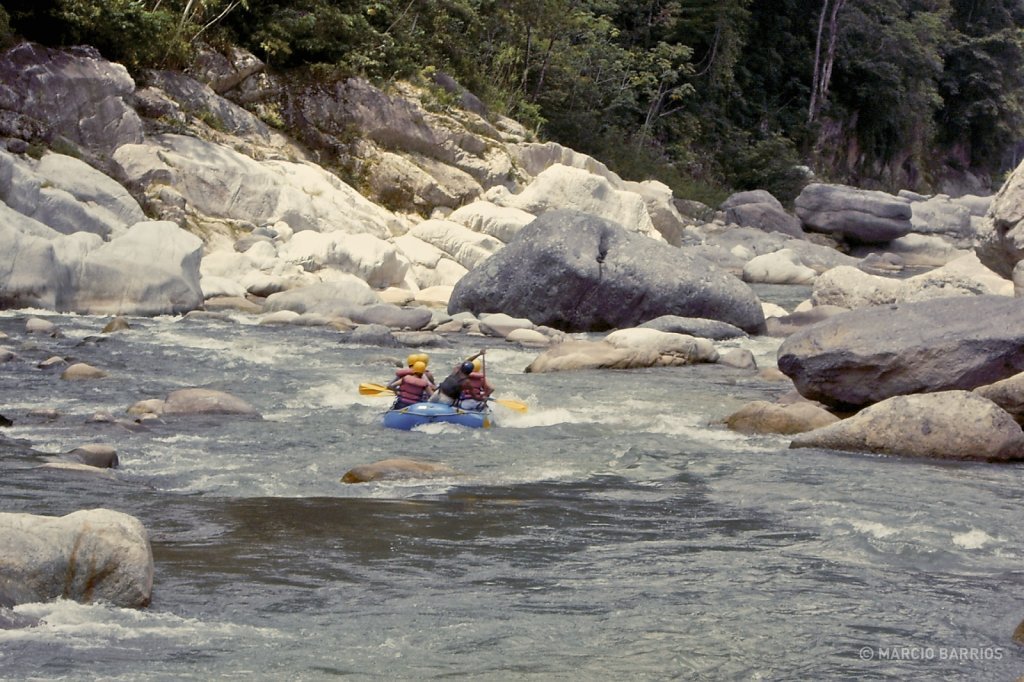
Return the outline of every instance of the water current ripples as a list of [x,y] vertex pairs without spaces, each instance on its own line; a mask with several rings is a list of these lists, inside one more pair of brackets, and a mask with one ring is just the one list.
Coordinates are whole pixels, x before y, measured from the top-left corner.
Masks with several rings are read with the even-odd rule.
[[[156,567],[153,604],[142,611],[66,602],[20,605],[17,613],[42,620],[38,627],[0,632],[0,678],[6,680],[413,679],[917,679],[1008,680],[1024,671],[1023,658],[1009,636],[1024,614],[1019,592],[1024,518],[1019,501],[1024,468],[1011,466],[927,462],[817,450],[789,450],[785,437],[747,437],[726,431],[717,421],[750,400],[775,398],[785,389],[745,372],[715,365],[663,369],[524,374],[534,354],[493,340],[459,336],[449,348],[428,349],[437,373],[482,346],[499,396],[528,402],[525,416],[498,408],[498,427],[485,432],[441,425],[410,433],[384,430],[379,421],[387,401],[357,394],[359,381],[384,382],[403,350],[344,345],[326,328],[260,327],[252,320],[132,319],[130,331],[100,337],[104,318],[46,315],[64,330],[60,339],[24,335],[25,311],[6,311],[0,321],[20,359],[0,367],[1,413],[15,421],[0,449],[0,511],[57,515],[102,505],[136,515],[150,531]],[[122,418],[128,405],[187,385],[226,390],[256,405],[264,419],[172,420],[136,428],[89,421],[101,410]],[[441,479],[344,485],[338,479],[353,467],[397,455],[443,462],[457,472]],[[113,476],[82,477],[35,467],[47,457],[89,441],[114,444],[123,463]],[[66,382],[34,365],[53,354],[83,360],[112,373],[102,382]],[[772,363],[778,340],[758,338],[726,344],[752,349],[762,365]],[[56,420],[31,415],[36,408],[56,408]]]

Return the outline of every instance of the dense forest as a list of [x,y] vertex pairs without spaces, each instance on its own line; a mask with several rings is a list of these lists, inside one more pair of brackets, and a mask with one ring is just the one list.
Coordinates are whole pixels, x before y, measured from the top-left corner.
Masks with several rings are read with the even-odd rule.
[[542,136],[594,155],[628,178],[661,178],[683,196],[762,186],[790,200],[811,169],[822,178],[869,187],[936,191],[946,175],[968,172],[996,183],[1016,159],[1014,149],[1024,137],[1024,0],[456,0],[9,0],[0,5],[0,28],[7,43],[23,37],[52,45],[89,43],[138,74],[149,68],[183,68],[198,42],[243,45],[278,71],[322,79],[361,75],[380,85],[441,70],[453,76],[495,111],[518,119]]

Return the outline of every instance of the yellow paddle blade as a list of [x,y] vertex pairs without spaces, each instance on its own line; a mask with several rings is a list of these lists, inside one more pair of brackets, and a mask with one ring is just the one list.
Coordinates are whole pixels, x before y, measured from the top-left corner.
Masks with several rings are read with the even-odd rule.
[[382,385],[370,383],[361,383],[359,386],[359,392],[361,395],[380,396],[389,396],[394,395],[393,391]]
[[507,399],[499,399],[491,398],[492,401],[521,413],[527,413],[528,407],[526,403],[519,401]]

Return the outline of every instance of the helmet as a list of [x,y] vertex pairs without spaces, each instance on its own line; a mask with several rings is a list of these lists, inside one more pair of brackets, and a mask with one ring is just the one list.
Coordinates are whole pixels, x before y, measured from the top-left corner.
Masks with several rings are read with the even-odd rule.
[[479,372],[481,370],[482,364],[481,360],[478,358],[472,361],[473,367],[473,371]]
[[467,361],[463,362],[460,368],[463,373],[468,375],[474,371],[474,363]]
[[415,356],[418,361],[422,361],[426,367],[429,363],[429,355],[424,353],[420,353]]
[[412,369],[414,373],[418,375],[423,373],[426,369],[426,364],[421,361],[417,361],[412,364]]
[[419,358],[418,354],[411,354],[407,356],[406,362],[408,367],[412,367]]

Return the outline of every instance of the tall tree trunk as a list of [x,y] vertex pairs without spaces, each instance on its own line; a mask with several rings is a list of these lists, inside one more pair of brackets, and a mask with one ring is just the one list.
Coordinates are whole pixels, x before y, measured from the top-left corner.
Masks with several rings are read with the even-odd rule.
[[[812,78],[812,90],[808,113],[808,122],[811,123],[816,119],[827,99],[837,45],[839,28],[838,23],[838,15],[846,0],[823,0],[815,48],[814,68]],[[827,35],[828,45],[825,51],[824,59],[822,59],[822,41],[825,34],[826,16],[828,14]]]

